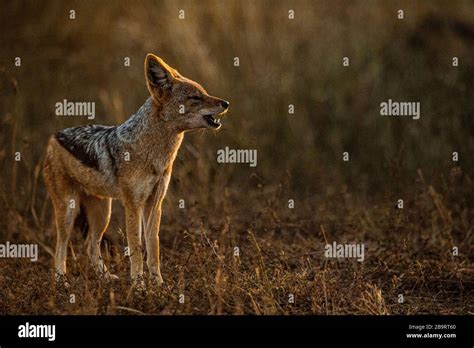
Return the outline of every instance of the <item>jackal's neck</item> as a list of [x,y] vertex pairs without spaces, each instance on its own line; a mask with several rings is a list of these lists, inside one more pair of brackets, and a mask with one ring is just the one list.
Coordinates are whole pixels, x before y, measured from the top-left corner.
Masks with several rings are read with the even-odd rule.
[[150,96],[145,102],[137,111],[122,124],[117,127],[117,134],[119,137],[119,139],[126,143],[132,143],[137,140],[140,135],[146,132],[152,122],[152,117],[156,112],[155,106]]
[[162,121],[160,114],[160,109],[156,106],[151,97],[149,97],[141,107],[129,118],[122,124],[117,127],[117,134],[121,140],[127,143],[132,143],[139,140],[148,134],[156,136],[161,135],[170,137],[179,135],[179,132],[173,127]]
[[183,139],[183,132],[179,132],[169,123],[164,122],[160,116],[160,110],[156,105],[150,96],[145,102],[138,110],[138,111],[122,124],[117,127],[117,134],[118,138],[123,144],[127,144],[141,152],[148,152],[152,157],[161,158],[166,162],[174,159]]

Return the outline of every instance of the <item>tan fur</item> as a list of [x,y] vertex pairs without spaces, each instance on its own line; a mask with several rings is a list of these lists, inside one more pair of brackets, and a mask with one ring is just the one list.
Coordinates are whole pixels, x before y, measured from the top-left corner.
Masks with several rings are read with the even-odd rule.
[[[100,243],[109,223],[111,212],[111,199],[120,199],[125,209],[127,240],[130,253],[132,279],[139,279],[143,276],[142,246],[141,242],[143,233],[146,245],[148,270],[153,281],[159,285],[163,282],[160,270],[159,231],[162,202],[166,194],[172,171],[172,167],[183,138],[185,131],[203,128],[212,128],[206,121],[204,115],[216,115],[224,113],[227,109],[228,103],[221,99],[210,96],[199,84],[182,76],[156,56],[149,54],[145,61],[145,71],[147,86],[153,101],[152,106],[142,118],[146,127],[140,128],[141,124],[134,125],[133,120],[129,123],[138,129],[134,138],[122,140],[123,136],[117,128],[117,137],[112,144],[120,155],[116,160],[116,173],[106,169],[99,170],[84,164],[62,145],[54,135],[49,138],[43,173],[53,203],[57,232],[57,242],[55,256],[55,268],[58,275],[62,277],[66,272],[67,245],[81,206],[85,209],[89,228],[87,243],[88,254],[97,272],[109,275],[100,253]],[[179,113],[180,105],[184,105],[187,111],[184,115]],[[129,154],[130,160],[126,162],[121,155]]]

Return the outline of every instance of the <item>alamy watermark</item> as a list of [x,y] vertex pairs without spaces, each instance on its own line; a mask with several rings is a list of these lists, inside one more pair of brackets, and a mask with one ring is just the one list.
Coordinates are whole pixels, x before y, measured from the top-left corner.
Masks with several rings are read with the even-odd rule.
[[257,149],[230,149],[228,146],[223,149],[219,149],[217,152],[217,163],[248,163],[250,167],[257,167]]
[[49,324],[41,325],[31,324],[27,321],[24,325],[19,325],[18,330],[18,338],[46,338],[50,341],[55,341],[55,328],[56,328],[54,324]]
[[421,117],[421,109],[420,102],[401,102],[393,101],[390,98],[388,101],[380,103],[380,115],[385,116],[409,116],[413,118],[411,119],[417,120]]
[[0,258],[28,258],[35,263],[38,259],[38,244],[17,244],[11,243],[8,241],[4,244],[0,244]]
[[332,244],[325,244],[325,258],[356,258],[358,262],[363,262],[365,257],[365,244],[339,244],[334,241]]
[[55,114],[58,116],[85,116],[89,119],[95,119],[95,102],[72,102],[65,100],[55,103]]

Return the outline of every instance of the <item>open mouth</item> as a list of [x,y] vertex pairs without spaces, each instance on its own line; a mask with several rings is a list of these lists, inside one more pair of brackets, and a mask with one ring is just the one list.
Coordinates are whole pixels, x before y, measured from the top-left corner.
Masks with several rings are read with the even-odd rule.
[[216,119],[214,116],[214,115],[209,114],[203,116],[209,126],[214,129],[217,129],[221,127],[220,119]]

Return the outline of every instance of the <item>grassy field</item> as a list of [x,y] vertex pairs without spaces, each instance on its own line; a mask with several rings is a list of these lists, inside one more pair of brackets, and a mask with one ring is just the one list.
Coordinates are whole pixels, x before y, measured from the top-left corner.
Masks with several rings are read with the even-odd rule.
[[[0,21],[0,131],[0,243],[39,243],[40,260],[0,259],[0,314],[277,314],[474,314],[474,175],[473,170],[474,130],[472,93],[474,40],[472,1],[330,1],[164,1],[112,2],[12,1],[1,6]],[[148,51],[160,55],[183,74],[202,83],[210,93],[231,101],[231,108],[221,131],[187,134],[178,155],[163,212],[161,238],[163,286],[158,293],[132,294],[128,278],[129,262],[124,255],[125,239],[123,208],[116,202],[104,247],[107,265],[121,280],[109,285],[96,278],[87,257],[82,236],[76,232],[70,244],[68,267],[70,287],[68,292],[56,292],[52,272],[55,237],[51,203],[40,174],[47,137],[59,129],[87,123],[119,124],[139,108],[147,96],[143,73],[143,60]],[[378,104],[389,99],[421,102],[421,119],[383,118]],[[64,99],[96,102],[96,120],[54,116],[54,104]],[[226,147],[258,150],[258,166],[216,163],[216,150]],[[364,243],[365,261],[325,258],[326,243]],[[344,56],[350,57],[350,67],[341,66]],[[350,152],[350,162],[342,161],[344,151]],[[404,9],[404,20],[397,19],[398,9]],[[288,10],[295,10],[295,20],[288,19]],[[452,57],[459,57],[459,66],[452,67]],[[185,9],[185,19],[178,19],[179,9]],[[295,106],[295,114],[288,114],[288,104]],[[70,9],[77,11],[75,20],[69,18]],[[131,66],[123,66],[125,56],[130,58]],[[15,57],[21,57],[21,66],[14,66]],[[399,199],[404,201],[403,210],[396,207]],[[459,161],[452,161],[453,152],[459,153]],[[232,65],[237,56],[241,66]],[[18,151],[22,160],[14,160]]]
[[[1,271],[0,312],[12,314],[72,313],[77,314],[152,313],[175,314],[248,314],[414,314],[418,313],[467,314],[473,311],[472,233],[466,234],[472,224],[472,181],[456,168],[446,179],[445,186],[438,189],[419,181],[407,204],[414,208],[401,210],[374,202],[361,203],[348,192],[343,191],[305,202],[306,209],[299,209],[297,214],[284,207],[285,188],[274,191],[254,188],[260,193],[248,198],[247,210],[238,193],[224,193],[223,202],[197,203],[177,214],[168,196],[162,227],[162,250],[164,285],[160,292],[142,297],[133,296],[129,293],[128,262],[123,256],[124,237],[119,227],[110,229],[106,247],[110,268],[122,278],[112,285],[106,285],[96,279],[88,261],[79,232],[72,243],[69,265],[71,287],[68,293],[56,293],[51,272],[52,256],[47,253],[54,244],[53,229],[49,220],[44,228],[29,225],[19,212],[10,212],[7,219],[10,233],[7,240],[40,241],[43,248],[39,262],[2,260]],[[340,243],[363,242],[366,247],[364,263],[346,259],[336,260],[324,258],[324,245],[335,240]],[[461,251],[459,256],[451,256],[454,244]],[[75,294],[76,303],[70,303],[70,294]],[[404,303],[397,302],[401,293],[404,297]],[[180,294],[184,294],[184,303],[180,303]],[[240,255],[235,256],[236,245]],[[288,302],[293,294],[294,303]]]

